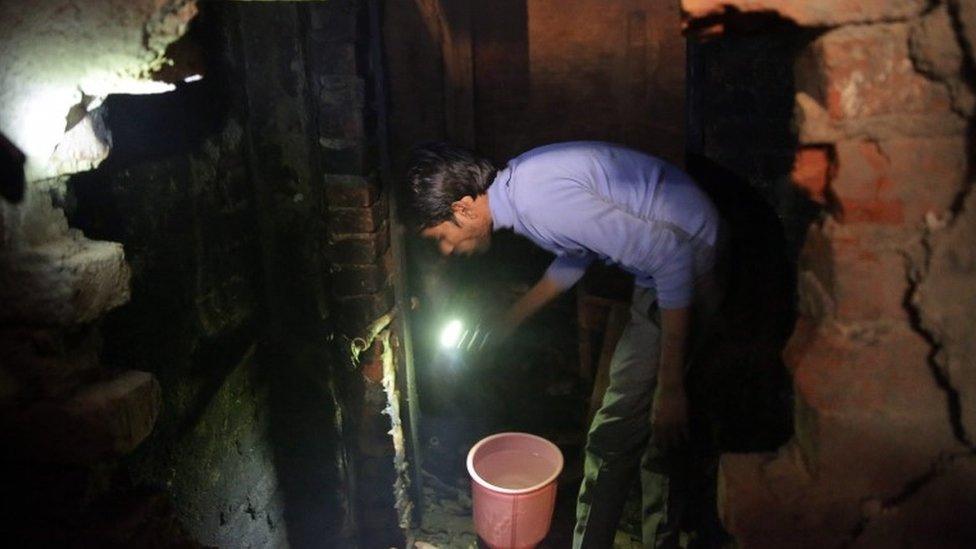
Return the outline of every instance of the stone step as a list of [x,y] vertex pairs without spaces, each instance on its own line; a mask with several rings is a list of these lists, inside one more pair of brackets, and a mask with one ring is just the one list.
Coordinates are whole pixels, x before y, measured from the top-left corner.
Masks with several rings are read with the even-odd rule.
[[137,447],[152,431],[161,406],[161,389],[153,374],[139,371],[127,371],[106,380],[82,386],[70,398],[41,400],[23,409],[7,411],[0,419],[0,446],[10,449],[11,457],[58,463],[86,464],[129,453]]
[[46,326],[65,326],[90,322],[112,309],[127,302],[130,296],[129,284],[130,272],[125,260],[122,245],[114,242],[95,241],[75,235],[31,248],[16,250],[11,249],[0,251],[0,303],[5,304],[0,310],[0,323]]

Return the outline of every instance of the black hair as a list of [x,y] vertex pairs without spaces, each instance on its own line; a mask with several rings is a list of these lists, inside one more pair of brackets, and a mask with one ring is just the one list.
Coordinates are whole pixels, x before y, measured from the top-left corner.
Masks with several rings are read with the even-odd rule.
[[451,205],[465,196],[477,197],[485,192],[494,180],[497,170],[491,161],[463,148],[440,142],[432,142],[420,145],[414,149],[407,173],[410,193],[410,200],[416,223],[422,228],[434,226],[449,220],[454,221]]

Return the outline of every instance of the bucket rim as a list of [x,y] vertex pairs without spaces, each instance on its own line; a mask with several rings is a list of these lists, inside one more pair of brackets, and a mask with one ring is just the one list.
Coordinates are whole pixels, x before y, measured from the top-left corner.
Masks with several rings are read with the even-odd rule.
[[[529,433],[512,431],[493,434],[480,440],[469,450],[466,460],[466,464],[469,475],[474,481],[485,488],[498,493],[507,494],[526,494],[540,489],[552,483],[561,473],[564,466],[564,458],[560,449],[554,443],[543,437]],[[532,438],[550,446],[555,449],[558,460],[554,472],[544,480],[525,488],[505,488],[489,483],[476,472],[474,467],[473,458],[478,449],[490,441],[513,435],[522,436]]]

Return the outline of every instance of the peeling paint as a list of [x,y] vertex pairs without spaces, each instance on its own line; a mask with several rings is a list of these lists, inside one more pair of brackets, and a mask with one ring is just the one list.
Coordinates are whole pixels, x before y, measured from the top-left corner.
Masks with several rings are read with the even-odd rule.
[[394,465],[396,477],[393,487],[400,528],[408,532],[413,521],[412,516],[413,504],[411,500],[409,490],[411,482],[406,457],[406,452],[404,434],[400,411],[400,402],[394,358],[394,354],[390,341],[391,334],[388,329],[379,334],[379,339],[382,345],[382,353],[383,371],[382,384],[387,400],[387,405],[383,412],[389,416],[391,425],[389,433],[393,442],[394,452]]

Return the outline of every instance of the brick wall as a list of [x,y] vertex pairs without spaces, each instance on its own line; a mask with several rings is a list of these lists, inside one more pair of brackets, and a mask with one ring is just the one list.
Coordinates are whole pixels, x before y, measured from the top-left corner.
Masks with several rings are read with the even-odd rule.
[[[954,547],[973,543],[975,464],[972,442],[972,344],[960,330],[972,330],[974,321],[973,258],[964,240],[973,234],[971,171],[973,97],[972,2],[829,2],[717,2],[684,0],[689,25],[696,30],[723,28],[734,35],[753,11],[776,15],[793,25],[820,29],[801,48],[794,61],[796,141],[792,181],[811,199],[822,204],[824,210],[809,227],[798,262],[799,319],[784,353],[795,391],[795,436],[774,454],[724,454],[719,473],[719,510],[725,525],[743,547],[888,546],[894,544]],[[752,34],[737,33],[740,41],[763,44],[770,36],[755,27]]]
[[[318,119],[317,140],[322,148],[322,170],[328,221],[324,253],[330,264],[330,295],[334,313],[332,326],[337,343],[343,346],[360,337],[368,339],[367,328],[392,309],[394,301],[388,189],[381,182],[379,117],[381,97],[377,97],[377,72],[371,50],[370,18],[377,16],[366,2],[338,2],[329,9],[316,12],[311,21],[310,46],[319,100],[316,105]],[[362,547],[401,546],[404,542],[393,488],[396,480],[394,443],[391,434],[391,417],[385,413],[390,403],[384,390],[384,381],[395,383],[392,370],[384,372],[381,336],[372,343],[344,375],[344,391],[350,429],[349,450],[355,465],[355,490],[351,493]],[[340,32],[325,32],[338,27]]]
[[[66,188],[37,186],[28,220],[40,235],[70,235],[57,246],[39,246],[27,253],[2,250],[4,280],[38,280],[48,284],[3,308],[0,342],[15,360],[3,362],[2,392],[3,434],[18,454],[4,456],[5,509],[15,509],[13,540],[58,544],[68,538],[93,545],[192,542],[221,546],[351,546],[402,543],[394,505],[392,444],[382,385],[353,370],[339,348],[391,305],[388,203],[379,185],[366,3],[350,1],[321,3],[207,3],[181,47],[194,54],[206,77],[166,95],[111,97],[99,113],[116,138],[113,154],[99,169],[72,178]],[[107,242],[82,240],[55,206],[67,206],[71,225]],[[130,302],[98,323],[94,322],[131,298]]]

